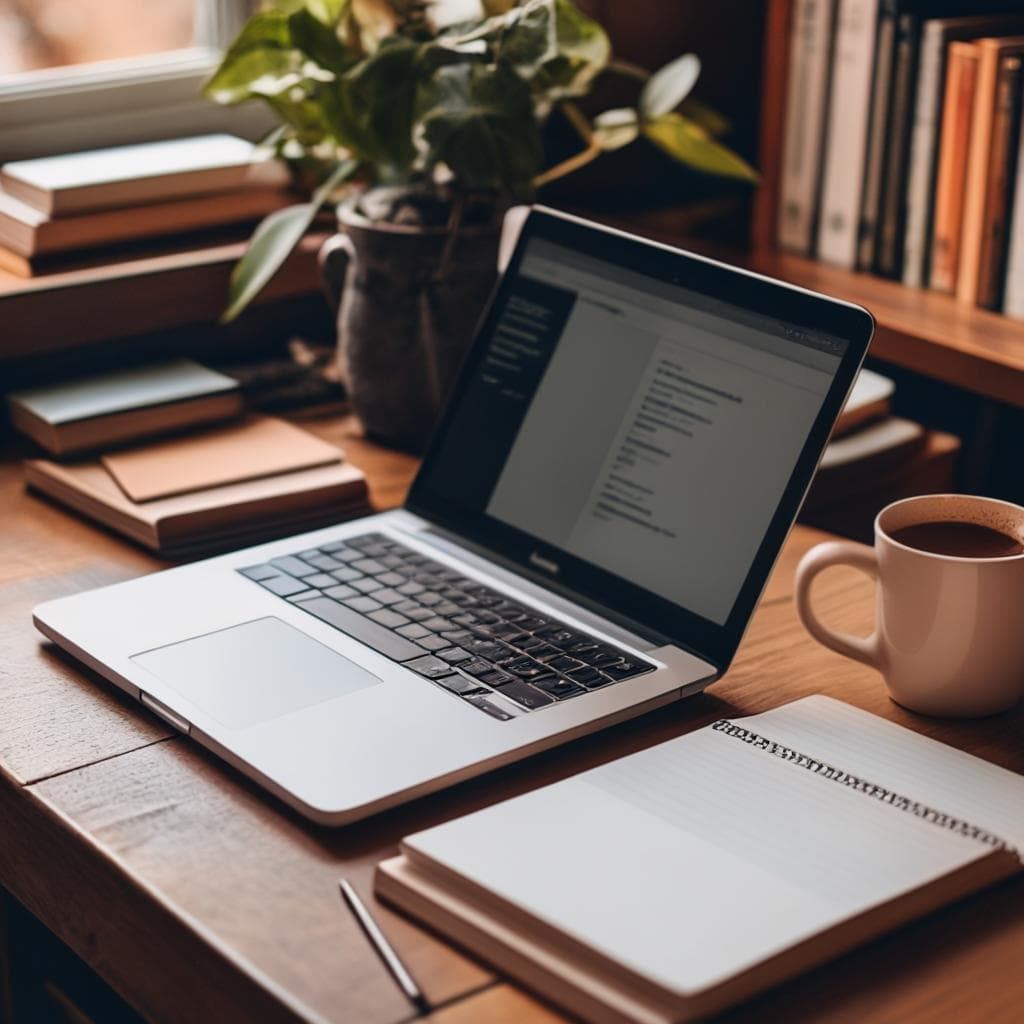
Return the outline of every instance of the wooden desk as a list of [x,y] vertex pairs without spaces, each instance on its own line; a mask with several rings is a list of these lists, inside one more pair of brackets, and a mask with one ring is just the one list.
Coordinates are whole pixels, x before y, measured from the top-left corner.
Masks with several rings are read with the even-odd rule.
[[[792,571],[799,556],[824,535],[800,527],[792,535],[733,669],[709,693],[341,831],[313,827],[43,642],[30,625],[31,606],[45,599],[159,568],[150,556],[22,492],[19,471],[11,452],[0,464],[0,868],[0,883],[146,1016],[156,1021],[213,1020],[399,1022],[411,1012],[337,896],[336,879],[348,875],[368,900],[374,863],[395,851],[400,836],[727,716],[756,712],[810,692],[828,693],[1024,772],[1024,716],[1020,713],[962,725],[919,719],[889,703],[875,674],[814,644],[798,627],[791,602]],[[1011,1020],[1024,1004],[1024,882],[1017,879],[799,979],[728,1014],[735,1021],[807,1019],[851,1021]],[[556,1021],[558,1015],[495,977],[493,973],[381,906],[373,908],[427,993],[437,1024]],[[412,459],[365,444],[345,419],[312,424],[324,436],[340,439],[369,473],[379,508],[399,502],[413,467]],[[832,620],[848,628],[865,628],[870,618],[870,586],[854,574],[839,569],[821,580],[821,601]]]

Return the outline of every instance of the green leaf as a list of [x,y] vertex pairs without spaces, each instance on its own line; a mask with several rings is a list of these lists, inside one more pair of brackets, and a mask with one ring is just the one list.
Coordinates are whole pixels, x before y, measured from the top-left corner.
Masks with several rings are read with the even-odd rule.
[[719,137],[728,133],[732,127],[730,121],[718,112],[692,96],[688,96],[679,107],[679,113],[700,126],[712,137]]
[[517,74],[506,66],[463,63],[440,68],[429,80],[421,83],[418,95],[415,133],[419,150],[418,168],[429,172],[439,163],[445,163],[462,189],[506,191],[518,196],[528,194],[541,159],[540,139],[529,88]]
[[228,307],[220,319],[223,324],[236,318],[266,285],[306,232],[320,208],[339,185],[353,174],[359,165],[355,160],[341,162],[308,202],[276,211],[263,220],[256,229],[245,253],[233,270],[230,281]]
[[556,55],[545,63],[533,84],[535,91],[550,91],[549,99],[585,95],[594,79],[608,63],[612,51],[607,34],[599,23],[581,12],[568,0],[554,0]]
[[640,110],[645,118],[655,118],[673,111],[690,93],[699,76],[701,67],[699,59],[695,54],[686,54],[669,63],[652,75],[643,88],[639,103]]
[[[204,95],[218,103],[227,104],[239,103],[256,95],[273,95],[279,90],[274,84],[286,76],[294,76],[301,61],[301,56],[293,49],[286,15],[276,10],[260,11],[250,19],[227,51],[218,69],[204,87]],[[259,82],[260,88],[252,87]]]
[[361,61],[339,79],[337,121],[339,137],[344,144],[365,159],[378,165],[385,176],[406,173],[416,156],[412,138],[414,106],[417,86],[419,47],[408,39],[396,35],[384,41],[375,53]]
[[677,113],[670,112],[643,123],[642,131],[648,138],[671,156],[689,166],[707,173],[754,182],[758,180],[757,172],[740,157],[724,146],[713,140],[701,126]]
[[348,70],[356,61],[356,56],[350,53],[338,37],[334,29],[317,18],[306,8],[297,11],[288,18],[288,25],[292,41],[295,47],[321,67],[339,75]]
[[631,143],[638,137],[640,129],[638,112],[632,108],[614,108],[600,114],[593,120],[593,137],[604,150],[613,150],[621,148]]

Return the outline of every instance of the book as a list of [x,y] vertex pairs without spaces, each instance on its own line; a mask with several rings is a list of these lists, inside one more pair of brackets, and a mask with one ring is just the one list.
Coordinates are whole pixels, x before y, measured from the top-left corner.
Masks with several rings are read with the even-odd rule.
[[112,371],[9,394],[8,407],[13,426],[54,455],[68,455],[236,416],[243,411],[243,399],[236,380],[183,358],[145,366]]
[[945,84],[934,207],[934,223],[929,273],[929,287],[944,292],[956,292],[964,209],[964,192],[967,169],[967,156],[971,141],[974,101],[980,52],[976,42],[955,41],[950,44]]
[[870,271],[875,266],[880,207],[882,202],[883,174],[887,153],[896,140],[889,137],[889,121],[894,65],[893,54],[896,44],[896,15],[883,7],[879,14],[876,34],[873,75],[870,90],[870,117],[868,126],[863,186],[858,227],[856,265],[858,269]]
[[878,0],[839,0],[828,118],[828,131],[824,163],[821,208],[817,253],[822,260],[850,269],[856,262],[870,107]]
[[[267,417],[250,417],[241,429],[231,429],[230,445],[217,430],[176,439],[172,451],[163,444],[133,451],[135,466],[109,459],[80,459],[66,464],[36,458],[25,462],[25,476],[28,487],[164,556],[176,557],[233,548],[330,524],[367,508],[367,489],[363,473],[345,460],[343,452],[288,423]],[[264,447],[291,450],[292,457],[284,463],[272,458],[277,471],[267,470]],[[324,463],[322,449],[330,449],[331,462]],[[200,469],[199,475],[188,473],[189,462]],[[281,434],[277,443],[268,438],[268,431]],[[220,467],[221,480],[209,473]],[[313,459],[306,449],[311,445],[315,450]],[[131,492],[145,496],[134,501]]]
[[890,110],[888,125],[890,144],[885,154],[878,214],[878,223],[874,270],[881,275],[894,278],[901,276],[905,213],[906,171],[909,157],[920,42],[920,19],[914,14],[903,14],[897,19]]
[[892,380],[862,366],[855,380],[853,387],[833,428],[832,434],[833,438],[845,435],[889,414],[895,386]]
[[963,225],[956,288],[957,298],[964,303],[977,306],[980,296],[986,208],[989,202],[989,163],[991,159],[1000,63],[1005,56],[1024,55],[1024,36],[978,39],[978,64],[967,165],[964,188]]
[[257,220],[289,203],[291,199],[286,191],[278,188],[252,188],[216,195],[198,196],[118,209],[95,211],[55,218],[0,190],[0,244],[11,253],[26,259],[124,242],[201,230],[220,226]]
[[287,181],[287,173],[279,163],[250,142],[230,135],[214,134],[12,162],[0,167],[0,189],[49,216],[61,216],[104,208],[118,208],[181,197],[226,192],[248,187],[282,187]]
[[1006,268],[1009,218],[1011,214],[1021,115],[1021,92],[1024,79],[1022,56],[1011,55],[1002,58],[997,79],[996,100],[986,184],[986,198],[982,223],[982,238],[979,261],[977,303],[981,307],[996,311],[1002,310]]
[[933,205],[938,159],[940,122],[942,118],[947,46],[954,41],[963,41],[1024,30],[1024,15],[1012,16],[981,16],[957,18],[929,18],[922,25],[913,118],[905,188],[905,226],[903,242],[903,282],[913,287],[923,286],[928,280],[933,224]]
[[1003,312],[1010,316],[1024,318],[1024,127],[1022,127],[1019,139],[1011,223],[1007,248],[1007,268],[1003,307]]
[[377,865],[374,890],[382,898],[581,1019],[606,1024],[665,1024],[707,1016],[1022,869],[1024,778],[823,695],[813,696],[740,720],[721,719],[702,729],[403,839],[399,855]]
[[794,9],[789,42],[790,56],[788,71],[778,218],[778,240],[781,247],[806,256],[812,254],[820,199],[821,169],[825,132],[825,115],[828,105],[835,0],[807,0]]

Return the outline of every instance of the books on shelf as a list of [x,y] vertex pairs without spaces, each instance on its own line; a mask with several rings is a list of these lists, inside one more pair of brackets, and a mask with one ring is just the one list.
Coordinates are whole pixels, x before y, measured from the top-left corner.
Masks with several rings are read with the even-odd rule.
[[251,223],[289,203],[286,170],[250,142],[227,135],[210,135],[8,163],[0,168],[0,267],[21,276],[30,276],[89,257],[88,250],[124,243],[159,243],[180,235]]
[[1017,308],[1008,301],[1018,288],[1010,269],[1024,261],[1013,225],[1016,211],[1024,81],[1024,10],[1018,0],[808,0],[791,4],[784,123],[780,149],[777,242],[781,248],[838,265],[956,294],[965,303],[1008,313]]
[[723,721],[403,839],[399,856],[377,865],[376,894],[585,1021],[658,1024],[703,1018],[1022,869],[1024,778],[829,697],[813,696],[740,720]]

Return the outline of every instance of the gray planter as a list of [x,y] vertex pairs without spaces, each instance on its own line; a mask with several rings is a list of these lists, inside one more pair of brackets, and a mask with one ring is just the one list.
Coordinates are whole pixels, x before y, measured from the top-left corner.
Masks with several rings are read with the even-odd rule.
[[368,435],[396,447],[418,452],[424,449],[496,279],[500,223],[462,228],[451,241],[447,228],[426,228],[370,221],[348,204],[338,209],[339,233],[326,242],[320,255],[324,283],[337,308],[340,370],[354,408]]

